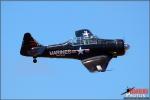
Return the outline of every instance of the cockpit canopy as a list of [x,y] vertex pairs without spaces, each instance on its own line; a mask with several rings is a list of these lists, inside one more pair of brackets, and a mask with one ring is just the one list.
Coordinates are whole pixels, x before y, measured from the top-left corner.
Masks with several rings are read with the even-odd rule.
[[82,30],[75,31],[75,33],[76,37],[73,39],[66,42],[67,44],[78,45],[84,45],[93,44],[97,44],[97,40],[98,38],[91,33],[90,30],[86,29],[80,29]]
[[55,46],[70,45],[86,45],[93,44],[97,44],[99,38],[93,35],[90,31],[91,30],[85,29],[80,29],[82,30],[75,31],[75,33],[76,37],[65,42],[60,44],[50,45],[50,47]]

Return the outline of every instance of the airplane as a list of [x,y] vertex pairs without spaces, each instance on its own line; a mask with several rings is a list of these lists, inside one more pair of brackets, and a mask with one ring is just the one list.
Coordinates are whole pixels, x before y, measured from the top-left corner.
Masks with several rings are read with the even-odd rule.
[[126,91],[121,94],[122,95],[123,95],[130,92],[131,91],[136,87],[129,88],[127,87]]
[[20,51],[20,53],[22,56],[33,57],[33,62],[36,63],[37,63],[37,57],[58,58],[65,58],[81,60],[82,64],[90,71],[88,72],[105,72],[107,68],[109,62],[112,58],[116,58],[117,56],[121,56],[125,54],[125,53],[129,48],[129,44],[125,43],[124,40],[120,39],[103,39],[99,38],[92,33],[89,29],[82,29],[75,31],[76,38],[75,36],[75,38],[63,43],[45,46],[44,46],[40,44],[32,37],[30,33],[25,33],[23,38],[22,45]]

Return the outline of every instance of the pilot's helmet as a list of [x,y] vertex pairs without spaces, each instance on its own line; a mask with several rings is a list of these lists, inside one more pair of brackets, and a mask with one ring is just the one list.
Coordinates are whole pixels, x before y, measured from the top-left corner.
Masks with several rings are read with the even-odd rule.
[[78,37],[89,37],[93,35],[90,31],[91,30],[86,29],[83,29],[79,30],[75,32],[77,38]]

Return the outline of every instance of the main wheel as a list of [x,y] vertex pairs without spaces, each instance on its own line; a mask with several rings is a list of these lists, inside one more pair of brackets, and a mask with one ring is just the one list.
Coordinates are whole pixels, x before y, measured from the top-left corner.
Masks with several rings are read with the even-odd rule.
[[35,57],[33,60],[34,63],[37,63],[37,59]]

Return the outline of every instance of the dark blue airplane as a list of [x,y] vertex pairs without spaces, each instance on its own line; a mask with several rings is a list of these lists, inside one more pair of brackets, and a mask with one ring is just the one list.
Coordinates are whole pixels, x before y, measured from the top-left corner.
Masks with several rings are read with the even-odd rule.
[[109,62],[112,58],[116,58],[118,56],[124,55],[126,50],[129,48],[129,45],[124,42],[124,40],[120,39],[114,39],[116,40],[108,39],[102,39],[95,36],[87,29],[82,29],[75,32],[76,38],[76,39],[68,41],[64,43],[52,45],[44,46],[40,44],[32,37],[30,33],[25,33],[24,35],[22,44],[20,52],[21,55],[26,56],[33,57],[33,62],[36,63],[37,61],[37,57],[59,58],[69,58],[81,60],[81,61],[86,68],[91,72],[96,72],[94,71],[102,72],[106,71],[107,66]]

